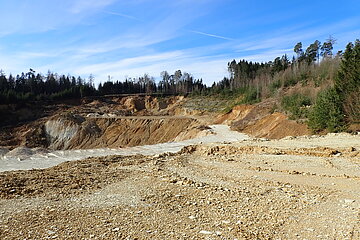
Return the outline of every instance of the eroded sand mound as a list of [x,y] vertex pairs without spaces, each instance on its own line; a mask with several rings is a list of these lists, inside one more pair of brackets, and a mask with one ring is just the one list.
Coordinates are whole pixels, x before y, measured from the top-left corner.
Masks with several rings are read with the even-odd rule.
[[279,112],[271,113],[271,104],[264,102],[266,103],[262,103],[253,105],[242,105],[236,106],[228,113],[220,116],[216,121],[218,123],[224,123],[230,125],[232,129],[248,134],[254,137],[263,137],[271,139],[279,139],[288,136],[298,136],[309,135],[310,131],[305,124],[302,124],[292,120],[289,120],[287,116]]
[[306,124],[302,124],[292,120],[288,120],[287,116],[281,113],[274,113],[259,120],[254,124],[246,127],[241,131],[255,137],[263,137],[271,139],[279,139],[288,136],[297,136],[310,135],[311,131],[308,129]]

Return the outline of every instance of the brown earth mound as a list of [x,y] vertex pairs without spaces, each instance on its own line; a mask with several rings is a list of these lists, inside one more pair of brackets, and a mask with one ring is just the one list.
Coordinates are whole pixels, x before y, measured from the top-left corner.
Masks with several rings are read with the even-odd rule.
[[287,116],[281,113],[274,113],[259,120],[254,124],[246,127],[241,131],[255,137],[263,137],[271,139],[279,139],[288,136],[299,136],[308,135],[311,133],[305,124],[297,123],[296,121],[288,120]]
[[79,114],[85,116],[88,114],[100,116],[106,114],[110,114],[114,116],[140,116],[163,115],[173,115],[172,109],[177,106],[182,101],[184,97],[180,96],[175,96],[163,98],[156,97],[150,96],[123,96],[121,97],[99,97],[95,99],[84,99],[83,104],[79,107],[72,109],[74,113]]
[[243,105],[235,106],[232,111],[217,118],[215,113],[210,113],[200,108],[186,106],[184,96],[175,96],[163,98],[150,96],[122,96],[118,97],[103,97],[83,99],[81,105],[60,105],[50,112],[38,119],[19,126],[14,126],[0,129],[0,145],[11,149],[21,146],[60,149],[94,148],[101,147],[119,147],[161,143],[169,141],[189,139],[195,137],[199,132],[198,126],[211,123],[230,125],[233,130],[241,131],[256,137],[277,138],[288,136],[296,136],[309,134],[306,126],[287,119],[285,115],[279,113],[269,114],[275,103],[271,99],[254,105]]
[[131,114],[142,115],[159,115],[157,114],[167,115],[169,114],[168,110],[172,108],[182,101],[184,97],[182,96],[177,96],[164,98],[160,98],[149,96],[144,97],[134,96],[130,96],[128,97],[118,98],[114,98],[113,101],[117,103],[116,109],[121,110],[128,110]]
[[248,134],[255,137],[263,137],[273,139],[279,139],[288,136],[296,136],[309,135],[310,131],[305,124],[298,123],[295,121],[289,120],[287,116],[281,113],[271,113],[271,110],[274,103],[271,101],[266,101],[261,103],[253,105],[239,105],[234,107],[230,112],[219,117],[216,121],[216,123],[226,124],[230,125],[233,130],[240,131]]
[[240,105],[236,106],[228,113],[220,116],[215,122],[217,124],[230,124],[235,120],[243,119],[250,115],[253,111],[255,107],[253,106],[255,105],[247,105],[243,104],[245,105]]

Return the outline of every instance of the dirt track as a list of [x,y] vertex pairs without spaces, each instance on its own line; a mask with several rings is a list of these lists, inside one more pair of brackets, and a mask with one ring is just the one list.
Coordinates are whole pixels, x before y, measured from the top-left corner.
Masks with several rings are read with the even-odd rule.
[[286,139],[277,141],[252,140],[234,144],[206,145],[185,148],[181,153],[156,156],[145,156],[89,158],[81,161],[64,163],[52,168],[41,170],[6,172],[0,174],[0,239],[7,239],[360,239],[360,135],[337,134],[324,137]]

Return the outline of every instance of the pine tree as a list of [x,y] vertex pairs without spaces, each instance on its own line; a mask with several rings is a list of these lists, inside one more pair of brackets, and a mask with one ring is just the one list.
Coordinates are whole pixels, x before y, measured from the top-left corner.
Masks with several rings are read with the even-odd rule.
[[333,46],[336,42],[336,38],[335,40],[331,35],[329,38],[329,39],[326,40],[321,47],[321,51],[320,55],[325,59],[326,58],[332,58],[333,54],[332,52],[333,48]]
[[296,45],[295,44],[294,51],[297,55],[298,62],[299,61],[301,61],[304,54],[302,47],[302,42],[298,42]]
[[360,41],[356,39],[355,44],[351,43],[348,44],[342,58],[341,66],[336,79],[335,80],[335,89],[342,95],[343,99],[343,107],[348,121],[353,122],[360,122]]
[[316,60],[320,60],[319,59],[320,54],[319,56],[320,45],[321,45],[320,41],[316,40],[314,43],[310,44],[310,46],[306,49],[305,58],[308,64],[310,64],[316,61]]

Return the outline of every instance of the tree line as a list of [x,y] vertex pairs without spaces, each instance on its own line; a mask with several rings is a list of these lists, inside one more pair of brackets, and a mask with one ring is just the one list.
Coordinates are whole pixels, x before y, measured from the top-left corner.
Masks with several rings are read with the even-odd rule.
[[[310,65],[320,61],[320,56],[325,60],[334,58],[333,52],[333,48],[336,41],[331,35],[323,44],[317,40],[308,46],[306,50],[303,50],[303,45],[301,41],[294,46],[294,53],[297,55],[290,59],[286,54],[280,57],[277,57],[272,61],[264,63],[254,62],[243,60],[238,61],[234,60],[228,63],[228,70],[230,74],[230,78],[225,78],[221,81],[213,84],[212,88],[223,89],[228,89],[233,90],[239,88],[250,87],[254,87],[258,89],[262,87],[266,87],[276,78],[276,74],[284,71],[289,68],[298,69],[302,67],[302,65]],[[335,58],[341,58],[343,51],[339,51],[335,56]]]
[[74,98],[79,98],[95,94],[96,90],[91,79],[89,81],[79,77],[60,75],[49,71],[45,76],[30,69],[29,72],[14,76],[11,74],[7,77],[3,71],[0,71],[0,102],[4,104],[24,102],[34,100],[48,100],[46,99],[56,100]]
[[254,62],[243,60],[238,61],[234,60],[228,63],[229,77],[213,84],[212,87],[205,90],[205,94],[216,94],[224,97],[234,94],[241,94],[243,97],[239,103],[254,103],[271,96],[279,89],[290,87],[300,83],[304,86],[311,83],[316,87],[321,86],[322,89],[313,101],[306,95],[296,94],[293,96],[280,96],[282,99],[282,105],[291,106],[292,114],[298,117],[305,117],[310,128],[315,132],[326,130],[333,132],[346,130],[351,123],[360,124],[360,40],[347,44],[345,51],[338,51],[335,55],[333,51],[336,40],[330,36],[323,44],[317,40],[312,43],[304,50],[301,41],[294,46],[295,56],[290,60],[286,54],[271,61],[264,63]]
[[326,89],[318,95],[309,119],[309,126],[315,131],[320,131],[327,128],[330,132],[344,131],[350,123],[360,123],[360,40],[356,40],[354,43],[350,43],[347,45],[341,61],[340,68],[335,79],[334,80],[333,85]]
[[[95,88],[94,82],[94,78],[91,74],[88,79],[67,75],[59,75],[50,71],[45,75],[36,72],[30,68],[29,72],[14,76],[10,74],[8,78],[3,71],[0,71],[0,102],[5,104],[10,103],[22,102],[32,100],[43,100],[48,99],[57,100],[71,98],[80,98],[86,96],[97,95],[120,94],[149,93],[183,94],[188,93],[207,94],[218,93],[222,91],[229,92],[239,89],[250,88],[256,92],[256,98],[260,98],[264,88],[267,88],[276,81],[277,74],[282,72],[290,68],[299,68],[303,64],[309,65],[319,60],[321,55],[324,58],[333,58],[332,50],[336,40],[331,37],[322,44],[317,40],[313,43],[305,50],[302,49],[302,42],[297,43],[294,48],[297,57],[293,57],[291,61],[286,54],[271,61],[264,63],[254,62],[243,60],[238,61],[234,60],[228,63],[228,69],[230,77],[226,77],[222,80],[208,87],[203,83],[202,79],[195,79],[191,74],[178,70],[171,74],[166,71],[161,72],[160,77],[160,81],[156,84],[155,78],[146,74],[137,78],[126,78],[125,81],[112,81],[110,76],[107,82],[101,83]],[[336,56],[341,56],[341,51]]]
[[146,93],[150,93],[179,94],[185,94],[195,92],[197,91],[200,92],[207,87],[202,81],[202,79],[196,79],[190,74],[186,72],[182,73],[182,70],[178,70],[173,73],[175,74],[169,74],[166,70],[160,73],[161,78],[157,84],[154,77],[144,74],[143,76],[136,78],[126,78],[125,81],[118,81],[112,82],[110,76],[108,81],[104,83],[100,83],[98,87],[98,94],[102,95],[115,94],[123,94]]
[[191,74],[177,70],[174,74],[170,74],[166,71],[161,73],[161,79],[157,84],[154,78],[146,74],[137,78],[128,78],[123,81],[111,81],[111,78],[95,87],[94,82],[94,78],[91,74],[88,79],[67,75],[59,75],[50,71],[45,75],[36,72],[31,68],[29,72],[16,75],[15,77],[11,74],[7,77],[5,73],[0,70],[0,104],[6,104],[17,103],[38,100],[58,100],[76,98],[81,98],[87,96],[99,96],[113,94],[156,93],[173,94],[184,94],[191,93],[195,91],[201,91],[206,88],[201,79],[195,79]]
[[[312,111],[309,117],[309,126],[316,131],[327,128],[332,131],[338,131],[349,122],[360,122],[360,45],[359,40],[348,44],[344,52],[339,50],[335,55],[333,51],[336,40],[330,36],[324,43],[316,40],[303,50],[303,44],[299,41],[294,47],[294,56],[290,59],[286,54],[271,61],[263,63],[244,60],[237,61],[233,60],[227,64],[229,77],[224,77],[220,82],[215,82],[209,87],[205,85],[201,79],[195,79],[191,74],[178,70],[171,74],[166,71],[160,72],[160,80],[156,83],[155,78],[146,74],[137,78],[127,78],[123,81],[112,81],[111,78],[95,87],[94,78],[91,74],[88,79],[79,77],[60,75],[49,71],[45,76],[31,69],[26,73],[14,76],[10,74],[8,78],[4,72],[0,70],[0,103],[5,104],[23,102],[34,100],[80,98],[85,96],[117,94],[151,93],[184,94],[191,93],[195,94],[231,96],[233,94],[240,94],[244,96],[242,103],[253,103],[270,96],[278,89],[290,87],[299,83],[306,84],[310,81],[314,82],[315,86],[319,86],[324,83],[328,85],[325,90],[321,92],[313,105]],[[309,102],[299,99],[293,106],[297,106],[297,102]]]

